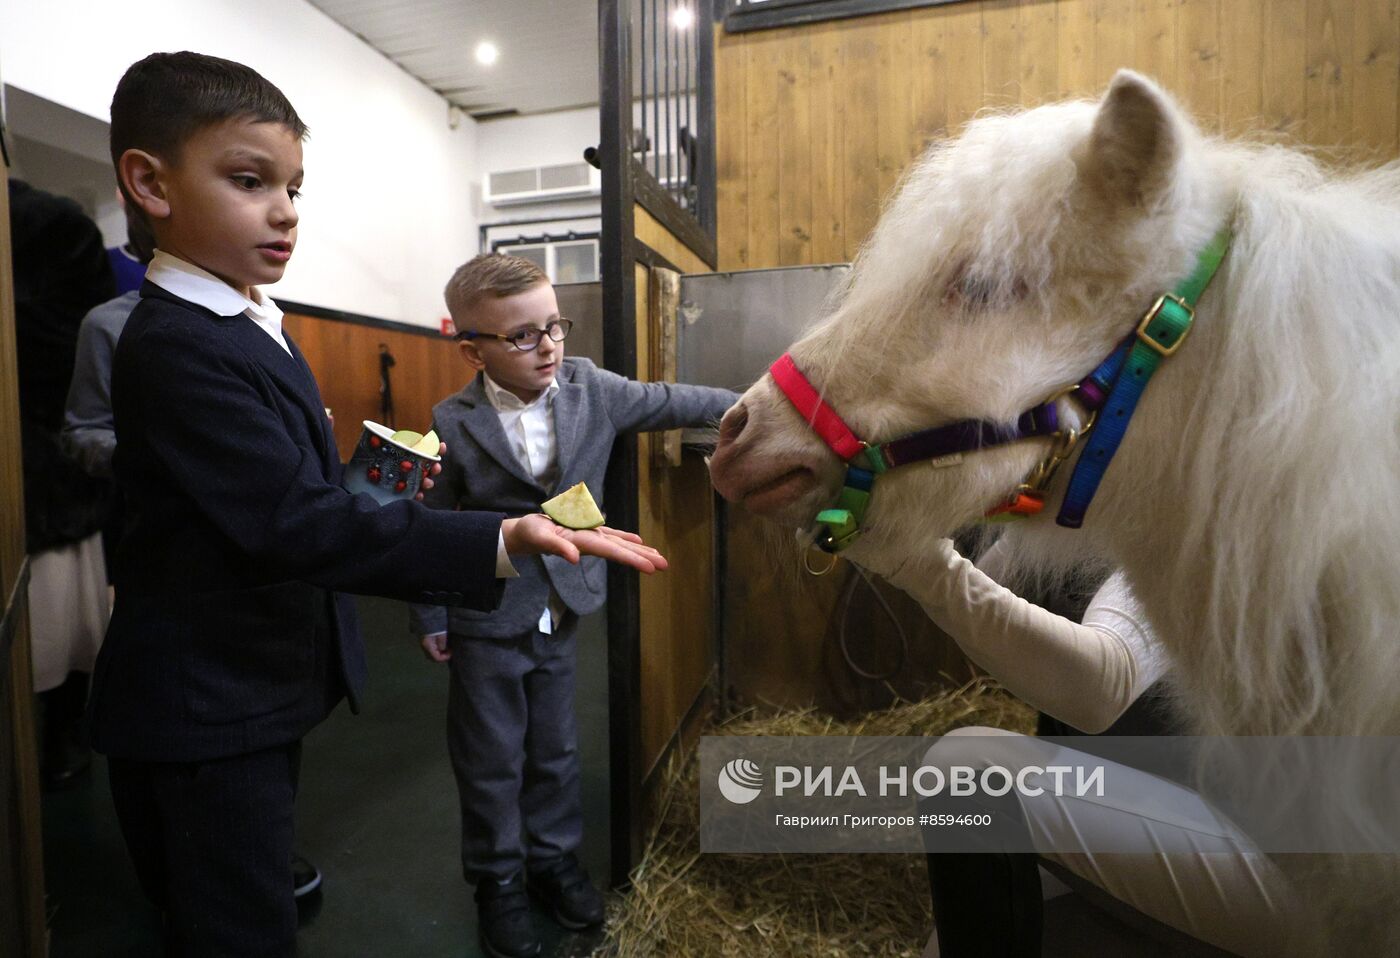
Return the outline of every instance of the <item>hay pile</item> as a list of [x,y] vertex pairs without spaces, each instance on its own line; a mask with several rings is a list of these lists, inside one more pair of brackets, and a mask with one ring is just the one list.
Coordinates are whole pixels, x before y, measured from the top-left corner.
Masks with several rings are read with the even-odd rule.
[[[693,754],[671,764],[662,783],[661,810],[643,859],[632,874],[633,888],[611,907],[606,942],[596,954],[613,958],[770,956],[918,958],[931,927],[924,859],[919,855],[700,855],[699,848],[697,761]],[[886,736],[935,735],[968,725],[986,725],[1028,732],[1034,728],[1034,712],[987,679],[913,703],[902,703],[852,722],[840,722],[809,709],[768,715],[745,712],[705,734],[756,736]]]

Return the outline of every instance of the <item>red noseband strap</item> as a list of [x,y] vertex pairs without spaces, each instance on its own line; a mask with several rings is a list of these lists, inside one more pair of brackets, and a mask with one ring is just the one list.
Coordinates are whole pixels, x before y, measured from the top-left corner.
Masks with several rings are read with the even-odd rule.
[[775,382],[813,429],[841,459],[849,461],[862,451],[864,445],[831,407],[825,403],[812,385],[796,366],[789,354],[785,354],[772,364],[769,371]]

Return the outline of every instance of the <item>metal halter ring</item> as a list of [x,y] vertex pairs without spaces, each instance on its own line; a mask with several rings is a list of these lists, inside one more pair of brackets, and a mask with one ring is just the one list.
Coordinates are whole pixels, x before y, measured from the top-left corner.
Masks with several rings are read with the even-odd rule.
[[827,566],[819,571],[812,568],[810,561],[810,556],[813,551],[820,551],[810,548],[803,550],[803,566],[806,572],[815,577],[823,576],[831,572],[835,567],[839,561],[839,556],[834,553],[822,553],[829,557],[830,561]]

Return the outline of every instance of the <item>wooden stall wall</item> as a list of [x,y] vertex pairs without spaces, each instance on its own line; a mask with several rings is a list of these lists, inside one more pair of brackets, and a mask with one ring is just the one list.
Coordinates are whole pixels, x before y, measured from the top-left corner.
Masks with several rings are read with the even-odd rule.
[[727,270],[852,260],[902,171],[930,140],[950,135],[979,110],[1036,104],[1066,97],[1099,95],[1120,66],[1139,70],[1162,82],[1208,131],[1235,134],[1267,131],[1353,159],[1389,159],[1397,154],[1397,91],[1400,87],[1400,5],[1394,0],[967,0],[950,4],[806,26],[717,35],[716,84],[719,269]]
[[472,374],[459,357],[455,342],[434,332],[422,333],[407,328],[399,330],[287,311],[284,326],[300,348],[317,379],[324,403],[334,413],[336,442],[343,460],[348,460],[360,435],[362,420],[380,421],[380,343],[387,345],[396,362],[390,371],[396,421],[384,424],[425,433],[430,426],[432,406],[462,388]]
[[[642,777],[649,782],[675,736],[692,731],[703,704],[701,698],[710,679],[713,650],[714,512],[707,467],[696,452],[685,450],[679,465],[661,464],[657,449],[663,442],[663,433],[650,433],[638,437],[638,533],[675,562],[669,573],[640,577],[641,667],[640,694]],[[654,348],[656,313],[650,299],[650,264],[639,261],[634,263],[636,290],[637,380],[660,379],[662,371]],[[635,240],[685,273],[710,272],[710,267],[638,204],[634,209]]]
[[11,263],[7,168],[0,160],[0,434],[9,438],[9,452],[0,459],[0,762],[0,954],[22,958],[39,958],[47,953],[41,826],[29,633],[23,485],[18,439],[20,432],[14,292]]

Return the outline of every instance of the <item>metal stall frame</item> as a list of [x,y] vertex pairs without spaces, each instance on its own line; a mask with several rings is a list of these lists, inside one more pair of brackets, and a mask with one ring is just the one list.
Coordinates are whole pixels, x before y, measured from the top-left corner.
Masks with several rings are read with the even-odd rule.
[[[633,0],[599,0],[600,86],[600,144],[598,155],[602,171],[600,272],[603,292],[604,366],[612,372],[634,379],[638,372],[635,262],[670,266],[662,256],[637,240],[634,204],[640,206],[712,268],[716,265],[713,61],[714,10],[710,0],[696,0],[695,29],[698,37],[695,80],[701,154],[699,200],[687,211],[634,155]],[[640,583],[636,572],[609,564],[607,603],[610,772],[610,885],[623,887],[643,848],[644,781],[648,771],[642,745]],[[639,526],[638,443],[631,435],[616,441],[609,463],[605,488],[610,524],[627,530]],[[654,95],[658,85],[655,69],[649,87]],[[654,0],[651,20],[657,20]]]

